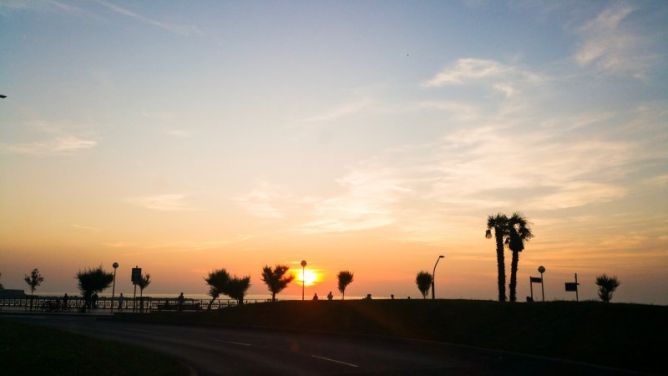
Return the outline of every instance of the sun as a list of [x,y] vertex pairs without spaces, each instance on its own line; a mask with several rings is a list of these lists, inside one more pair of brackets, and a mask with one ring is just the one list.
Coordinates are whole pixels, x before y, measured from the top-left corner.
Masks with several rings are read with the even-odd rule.
[[292,272],[295,277],[295,281],[300,285],[302,284],[302,280],[305,286],[312,286],[318,283],[321,279],[321,275],[316,271],[312,269],[308,269],[304,270],[302,276],[302,268],[298,269],[293,269]]

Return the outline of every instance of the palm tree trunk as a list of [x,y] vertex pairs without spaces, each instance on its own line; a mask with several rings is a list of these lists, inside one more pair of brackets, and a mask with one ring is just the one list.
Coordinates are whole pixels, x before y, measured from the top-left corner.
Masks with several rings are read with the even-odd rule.
[[342,300],[345,300],[345,288],[342,292]]
[[208,305],[207,311],[208,310],[210,311],[212,307],[212,305],[214,301],[217,298],[214,298],[216,297],[212,298]]
[[276,300],[275,295],[276,297],[276,293],[272,291],[272,302],[275,302]]
[[143,297],[143,289],[140,289],[140,313],[143,313],[144,306]]
[[503,235],[501,229],[495,226],[495,235],[497,251],[498,282],[498,292],[499,302],[506,302],[505,287],[505,265],[504,254]]
[[510,302],[516,302],[516,296],[517,276],[519,256],[519,251],[513,251],[512,254],[511,269],[511,273],[509,286],[510,294],[509,298]]

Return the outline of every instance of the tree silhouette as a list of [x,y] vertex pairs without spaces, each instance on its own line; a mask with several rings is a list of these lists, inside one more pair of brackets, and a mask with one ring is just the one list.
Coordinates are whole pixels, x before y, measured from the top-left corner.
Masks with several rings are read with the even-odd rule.
[[[0,290],[4,289],[4,285],[3,287],[2,283],[0,283]],[[0,273],[0,278],[2,274],[3,273]]]
[[339,290],[342,294],[342,300],[346,299],[345,298],[345,291],[347,287],[353,280],[354,274],[348,271],[340,271],[337,277],[338,279],[338,288]]
[[428,272],[424,271],[420,271],[417,275],[416,279],[416,283],[419,290],[423,296],[425,300],[432,284],[433,276]]
[[205,280],[209,287],[209,294],[212,298],[208,305],[208,310],[211,310],[212,305],[214,300],[218,298],[220,294],[224,294],[227,285],[230,279],[228,272],[224,269],[218,269],[220,270],[215,270],[209,273]]
[[288,271],[290,267],[283,265],[276,265],[273,271],[269,266],[265,266],[262,271],[262,280],[264,281],[272,295],[272,302],[276,302],[276,294],[280,293],[294,278],[294,275],[285,275]]
[[45,280],[36,267],[29,275],[25,275],[24,280],[28,285],[30,289],[31,293],[30,304],[30,310],[32,310],[33,306],[34,292],[39,285]]
[[105,271],[100,266],[94,269],[89,269],[77,272],[76,278],[78,279],[78,286],[85,300],[84,310],[91,300],[93,293],[100,292],[109,287],[113,280],[113,274]]
[[488,239],[492,237],[492,230],[493,228],[496,243],[498,278],[498,297],[500,302],[506,302],[505,285],[505,271],[504,248],[504,241],[508,235],[508,219],[506,215],[498,214],[495,216],[489,216],[487,224],[486,237]]
[[140,289],[140,312],[143,312],[144,305],[143,298],[143,290],[150,285],[151,281],[150,276],[150,274],[146,274],[145,276],[141,276],[141,277],[138,282],[137,285]]
[[524,242],[527,241],[533,237],[532,232],[528,225],[527,220],[518,213],[514,213],[508,221],[507,223],[508,237],[506,238],[506,242],[512,252],[511,273],[509,287],[509,300],[512,302],[516,302],[517,272],[518,270],[519,254],[524,248]]
[[620,284],[620,282],[616,276],[609,277],[605,274],[596,277],[596,284],[599,288],[598,294],[600,298],[603,302],[609,303],[613,296],[613,293],[617,288]]
[[239,305],[242,305],[243,303],[246,292],[250,285],[250,275],[242,278],[234,277],[230,278],[225,289],[224,288],[224,293],[237,301]]

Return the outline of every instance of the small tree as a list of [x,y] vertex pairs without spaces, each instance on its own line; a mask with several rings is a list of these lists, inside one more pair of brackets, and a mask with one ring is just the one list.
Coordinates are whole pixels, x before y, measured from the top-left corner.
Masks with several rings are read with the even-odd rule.
[[272,302],[276,302],[276,294],[280,293],[294,278],[294,275],[285,275],[288,271],[290,267],[283,265],[276,265],[273,271],[269,266],[265,266],[262,271],[262,280],[264,281],[272,295]]
[[76,276],[78,280],[78,286],[84,298],[85,303],[83,309],[84,312],[86,307],[90,303],[92,295],[95,293],[101,292],[110,286],[113,280],[113,274],[107,272],[100,266],[94,269],[88,269],[84,271],[79,271]]
[[425,300],[430,289],[433,279],[432,275],[428,272],[422,271],[417,274],[416,281],[417,286],[422,295]]
[[30,310],[32,310],[33,306],[34,293],[38,286],[45,280],[36,267],[29,275],[25,275],[24,280],[28,285],[30,289],[31,293],[30,304]]
[[347,271],[340,271],[337,277],[338,279],[338,288],[339,290],[342,294],[342,300],[346,299],[345,298],[345,291],[347,287],[350,283],[352,283],[354,275],[351,272]]
[[218,269],[220,270],[215,270],[209,273],[207,277],[205,277],[205,281],[209,286],[209,294],[212,298],[208,305],[208,310],[211,310],[212,305],[215,299],[216,299],[221,295],[219,294],[224,294],[228,283],[230,279],[229,273],[224,269]]
[[224,291],[225,294],[236,300],[239,305],[242,305],[244,300],[245,295],[250,285],[250,275],[242,278],[235,277],[230,278]]
[[598,294],[601,300],[606,303],[609,303],[613,296],[613,293],[617,288],[620,284],[619,279],[615,276],[609,277],[605,274],[596,277],[596,284],[599,288]]
[[137,284],[137,285],[140,289],[140,312],[143,312],[144,305],[143,298],[143,290],[150,285],[151,281],[150,276],[150,274],[146,274],[146,275],[141,277]]

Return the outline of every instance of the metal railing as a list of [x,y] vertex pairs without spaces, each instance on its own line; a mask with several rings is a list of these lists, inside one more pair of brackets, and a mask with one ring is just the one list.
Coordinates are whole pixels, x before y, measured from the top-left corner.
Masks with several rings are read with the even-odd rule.
[[[89,302],[86,310],[99,311],[111,311],[113,302],[113,310],[117,312],[142,312],[165,311],[200,311],[209,309],[210,302],[212,311],[238,305],[237,300],[229,299],[215,299],[212,303],[210,299],[195,299],[187,298],[180,302],[178,298],[157,298],[146,296],[142,298],[125,298],[121,301],[117,296],[113,299],[109,297],[100,297],[95,303]],[[27,296],[22,298],[0,298],[0,310],[50,312],[75,312],[82,311],[86,303],[83,297],[69,297],[65,302],[62,296],[37,296],[31,297]],[[243,304],[260,303],[270,301],[267,299],[246,299]]]

